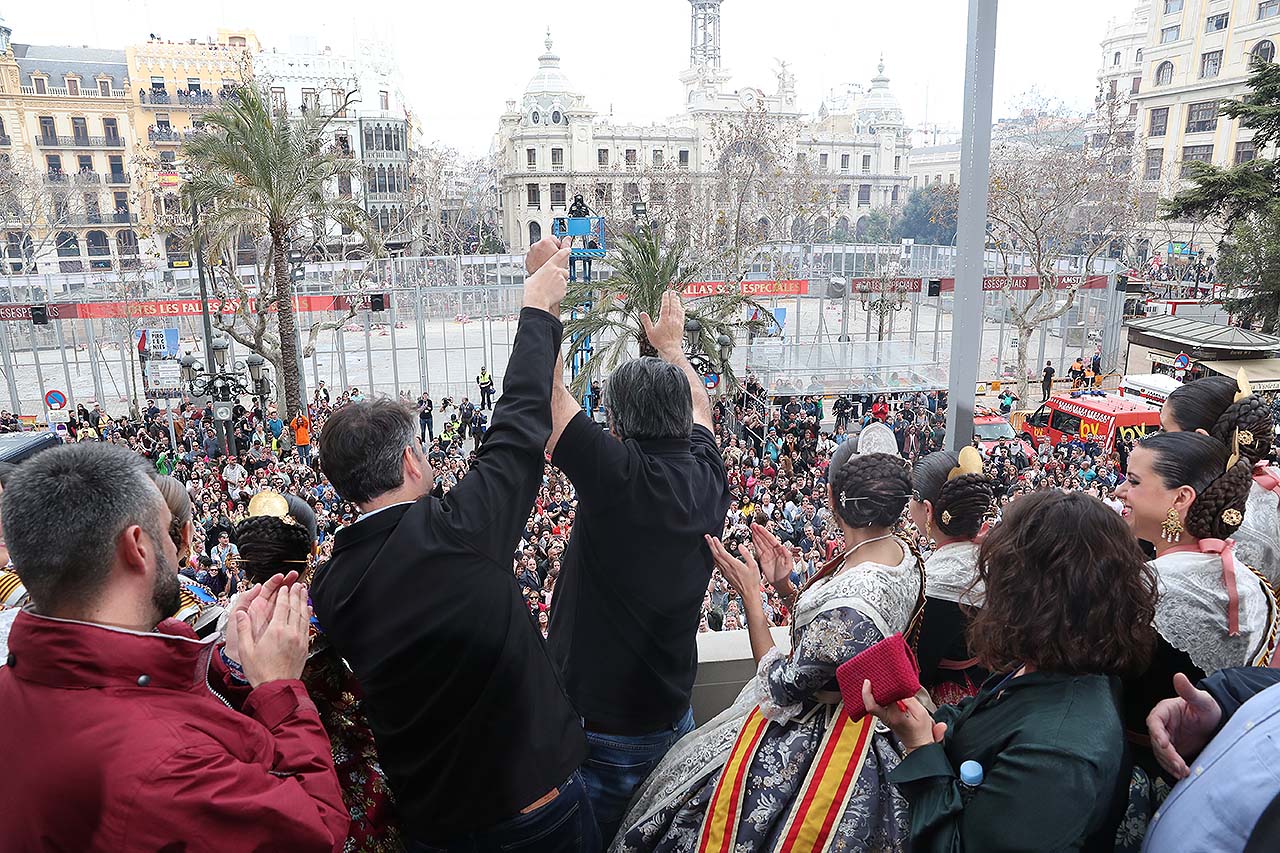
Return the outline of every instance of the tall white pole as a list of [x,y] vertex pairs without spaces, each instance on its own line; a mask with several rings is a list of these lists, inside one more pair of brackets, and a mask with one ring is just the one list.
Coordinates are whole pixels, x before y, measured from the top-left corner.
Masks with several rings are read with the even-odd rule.
[[952,328],[949,404],[946,432],[946,447],[957,451],[971,443],[983,325],[982,312],[986,216],[989,184],[992,110],[998,0],[969,0],[958,222],[958,254]]

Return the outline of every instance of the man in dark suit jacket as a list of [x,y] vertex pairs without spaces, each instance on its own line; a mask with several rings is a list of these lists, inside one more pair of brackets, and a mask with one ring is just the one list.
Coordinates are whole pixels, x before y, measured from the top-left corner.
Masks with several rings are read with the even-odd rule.
[[332,414],[322,433],[322,468],[342,497],[357,504],[361,518],[336,534],[332,560],[318,572],[311,591],[314,609],[329,638],[352,667],[364,690],[370,723],[407,835],[426,849],[497,849],[536,842],[540,851],[587,850],[598,847],[598,832],[578,771],[587,750],[581,724],[565,695],[512,571],[512,558],[544,473],[544,449],[552,428],[550,397],[562,333],[558,307],[566,289],[568,248],[546,240],[530,252],[550,256],[526,282],[520,321],[493,426],[469,473],[443,497],[431,494],[435,475],[421,447],[413,410],[387,398],[349,404]]

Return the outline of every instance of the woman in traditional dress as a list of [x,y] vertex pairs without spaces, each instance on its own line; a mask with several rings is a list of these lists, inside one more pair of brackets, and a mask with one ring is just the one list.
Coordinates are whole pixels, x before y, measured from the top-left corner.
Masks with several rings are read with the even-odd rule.
[[894,738],[876,731],[869,716],[855,723],[844,712],[834,675],[838,665],[892,634],[906,632],[923,609],[923,563],[892,531],[911,492],[906,462],[884,452],[853,456],[853,441],[837,449],[830,467],[829,499],[847,547],[804,587],[795,604],[790,653],[774,647],[762,606],[760,570],[786,594],[791,561],[777,541],[757,524],[752,533],[760,566],[743,545],[738,560],[717,540],[709,540],[717,565],[744,598],[749,635],[759,671],[728,710],[680,740],[641,788],[612,848],[617,851],[904,851],[907,840],[906,803],[886,778],[900,758]]
[[1254,393],[1242,368],[1236,379],[1220,376],[1209,377],[1182,385],[1171,393],[1161,410],[1161,428],[1167,432],[1201,432],[1216,438],[1226,447],[1236,446],[1242,459],[1251,465],[1253,481],[1240,527],[1231,537],[1236,543],[1235,557],[1264,575],[1275,589],[1280,583],[1280,473],[1268,466],[1274,435],[1274,419],[1269,404]]
[[[363,705],[362,691],[353,673],[313,619],[309,656],[302,678],[331,742],[335,768],[351,821],[343,853],[387,853],[404,849],[390,789],[379,759]],[[236,526],[241,571],[251,583],[261,583],[272,576],[297,571],[305,584],[310,584],[317,531],[315,514],[302,498],[268,491],[257,493],[249,503],[249,516]]]
[[185,622],[195,630],[198,637],[203,638],[211,635],[217,630],[224,613],[214,592],[196,581],[194,570],[187,568],[192,555],[192,544],[194,531],[191,500],[184,485],[171,476],[158,475],[154,479],[171,513],[171,523],[168,531],[177,551],[179,570],[179,588],[180,608],[172,617]]
[[[912,697],[892,708],[877,707],[867,680],[862,687],[864,704],[894,730],[906,755],[890,776],[910,801],[912,851],[1025,851],[1110,850],[1127,799],[1128,781],[1119,695],[1122,675],[1142,670],[1155,643],[1151,624],[1156,606],[1156,579],[1137,543],[1115,512],[1085,493],[1048,490],[1018,499],[981,544],[977,571],[985,591],[984,606],[973,613],[968,635],[974,652],[993,673],[975,696],[931,713]],[[973,777],[970,762],[979,764],[983,777]]]
[[978,546],[975,541],[992,509],[995,485],[984,473],[980,451],[968,446],[961,451],[938,451],[918,461],[912,471],[913,493],[909,506],[910,518],[934,549],[926,561],[926,609],[918,650],[921,682],[936,704],[952,704],[974,694],[989,674],[970,653],[965,634],[971,610],[982,605],[983,589],[977,579]]
[[1124,692],[1124,719],[1135,762],[1129,812],[1117,841],[1117,850],[1137,850],[1148,822],[1172,785],[1153,757],[1146,731],[1145,718],[1159,701],[1175,696],[1175,679],[1188,679],[1192,684],[1224,667],[1267,666],[1274,658],[1277,634],[1277,606],[1270,582],[1234,556],[1234,543],[1228,539],[1242,521],[1252,482],[1252,466],[1213,438],[1196,432],[1168,432],[1145,438],[1129,455],[1126,481],[1115,492],[1124,505],[1122,513],[1137,538],[1154,544],[1160,591],[1154,622],[1158,637],[1150,665],[1143,675],[1126,680]]

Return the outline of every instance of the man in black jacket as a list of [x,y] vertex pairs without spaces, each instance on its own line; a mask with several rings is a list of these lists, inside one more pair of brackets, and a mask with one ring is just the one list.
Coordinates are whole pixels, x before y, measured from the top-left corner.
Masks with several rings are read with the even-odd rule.
[[545,446],[551,432],[550,396],[563,328],[557,314],[567,278],[568,247],[544,240],[530,252],[550,256],[526,281],[520,321],[493,426],[469,473],[442,498],[432,494],[434,475],[420,446],[412,409],[386,399],[350,404],[332,414],[322,433],[322,468],[342,498],[355,502],[363,515],[336,535],[333,558],[316,576],[311,593],[316,615],[364,688],[369,720],[406,832],[424,850],[498,850],[513,845],[547,851],[593,850],[599,847],[598,832],[578,771],[586,752],[584,735],[512,573],[512,558],[543,476]]
[[584,718],[590,759],[582,773],[606,844],[616,832],[631,796],[674,742],[693,727],[690,699],[697,663],[696,641],[701,605],[711,577],[712,559],[703,536],[721,534],[730,499],[724,464],[713,435],[711,407],[703,382],[682,351],[685,310],[676,291],[667,291],[657,323],[642,314],[648,338],[661,357],[633,359],[613,371],[604,394],[611,435],[591,421],[568,391],[558,384],[553,396],[552,462],[572,480],[579,497],[578,513],[556,586],[549,629],[549,646],[577,712]]

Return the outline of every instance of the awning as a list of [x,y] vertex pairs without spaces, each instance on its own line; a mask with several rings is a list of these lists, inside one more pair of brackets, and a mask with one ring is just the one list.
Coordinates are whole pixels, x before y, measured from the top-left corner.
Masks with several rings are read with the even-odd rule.
[[1198,362],[1208,369],[1234,379],[1241,368],[1245,370],[1254,391],[1271,391],[1280,390],[1280,358],[1265,359],[1212,361]]

